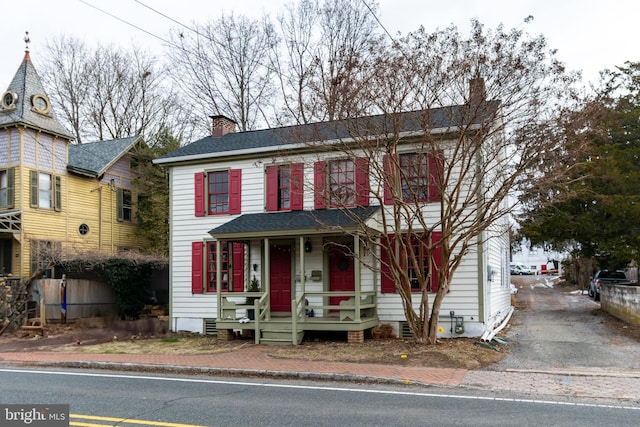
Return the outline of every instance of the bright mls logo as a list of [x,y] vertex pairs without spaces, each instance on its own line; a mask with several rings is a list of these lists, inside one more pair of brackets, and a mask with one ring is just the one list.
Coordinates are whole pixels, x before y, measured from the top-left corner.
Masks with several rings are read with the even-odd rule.
[[58,427],[69,427],[69,405],[0,405],[0,425],[4,427],[23,426]]

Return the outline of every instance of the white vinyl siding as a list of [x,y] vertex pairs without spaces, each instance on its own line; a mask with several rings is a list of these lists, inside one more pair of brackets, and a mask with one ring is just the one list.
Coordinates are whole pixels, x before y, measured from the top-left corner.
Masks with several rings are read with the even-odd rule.
[[[203,318],[215,318],[217,314],[217,297],[215,293],[192,294],[191,281],[191,243],[210,239],[209,231],[233,219],[238,215],[221,215],[198,217],[194,215],[195,194],[194,185],[194,175],[200,172],[224,168],[242,170],[241,213],[245,214],[265,212],[265,167],[288,162],[303,163],[305,180],[303,209],[313,209],[314,197],[313,193],[314,163],[319,159],[314,155],[274,159],[266,154],[262,162],[255,159],[236,161],[226,159],[197,165],[175,166],[170,168],[171,195],[170,202],[171,242],[171,265],[170,272],[172,329],[177,330],[183,329],[202,332]],[[449,311],[455,311],[456,316],[464,316],[465,329],[478,336],[482,334],[485,322],[492,312],[505,309],[509,303],[509,288],[503,282],[500,271],[506,268],[503,253],[508,237],[502,223],[492,230],[492,239],[484,244],[481,253],[474,248],[467,254],[452,278],[451,291],[445,298],[441,310],[440,323],[448,336],[449,326]],[[361,291],[376,290],[378,300],[378,314],[381,323],[392,323],[406,321],[402,305],[398,294],[381,294],[380,274],[365,267],[361,269]],[[323,263],[322,236],[312,236],[311,241],[314,251],[305,255],[305,288],[307,292],[325,291],[327,279]],[[262,281],[262,263],[261,248],[257,240],[249,243],[245,280],[249,281],[254,275]],[[439,203],[429,203],[424,206],[423,215],[434,218],[439,217]],[[499,271],[493,282],[487,283],[486,268],[489,264]],[[311,270],[323,270],[322,281],[310,281]],[[372,177],[370,184],[372,191],[382,193],[382,186]],[[321,297],[310,296],[309,305],[322,305]],[[295,256],[293,275],[300,274],[299,257]],[[301,293],[301,281],[295,281],[295,294]],[[329,161],[338,157],[328,155],[324,160]],[[253,270],[252,265],[257,264],[257,271]],[[381,208],[389,211],[389,205]],[[293,245],[299,245],[296,237]],[[382,161],[381,157],[372,161]]]

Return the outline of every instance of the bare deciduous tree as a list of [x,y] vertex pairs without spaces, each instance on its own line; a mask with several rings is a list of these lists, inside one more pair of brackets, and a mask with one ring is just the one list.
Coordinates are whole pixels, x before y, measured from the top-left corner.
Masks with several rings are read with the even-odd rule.
[[91,139],[101,140],[141,135],[150,141],[163,128],[171,127],[176,135],[190,137],[193,120],[184,104],[176,102],[177,96],[168,84],[166,72],[157,59],[136,47],[128,51],[112,46],[108,47],[100,46],[93,50],[88,48],[78,39],[62,37],[48,44],[48,57],[43,68],[43,80],[54,100],[54,105],[62,114],[62,120],[72,129],[78,143]]
[[[409,327],[418,342],[435,343],[441,306],[450,289],[457,270],[470,253],[478,253],[489,244],[497,244],[508,250],[508,218],[516,206],[512,191],[548,181],[560,182],[567,177],[576,146],[567,144],[567,135],[573,135],[569,114],[579,98],[573,88],[579,76],[566,71],[542,36],[532,37],[519,30],[487,30],[474,20],[470,36],[465,37],[452,27],[429,34],[422,29],[398,41],[396,45],[378,49],[380,56],[369,65],[374,68],[367,86],[369,108],[381,111],[381,115],[338,123],[348,135],[329,147],[322,144],[315,148],[319,151],[333,150],[350,159],[368,159],[365,163],[354,160],[355,168],[366,168],[371,180],[370,200],[381,207],[376,221],[353,218],[361,224],[356,234],[366,241],[374,261],[371,266],[392,282],[402,302]],[[332,203],[337,206],[342,199],[339,192]],[[412,112],[400,112],[412,107]]]
[[223,114],[235,120],[241,130],[250,130],[261,124],[267,123],[272,114],[268,111],[273,93],[271,61],[269,57],[278,41],[272,26],[267,17],[259,21],[231,14],[203,25],[197,25],[193,31],[175,30],[171,36],[172,43],[169,47],[169,55],[171,63],[171,72],[176,82],[188,96],[190,106],[197,109],[204,129],[209,126],[208,117],[213,114]]
[[309,123],[313,121],[333,120],[360,115],[368,112],[366,103],[360,103],[361,93],[367,85],[369,68],[365,65],[371,56],[373,47],[381,41],[381,33],[373,15],[378,7],[374,1],[368,6],[359,1],[347,0],[326,0],[321,3],[315,0],[305,0],[288,5],[284,14],[279,19],[285,54],[275,56],[284,102],[283,116],[279,121],[301,123]]

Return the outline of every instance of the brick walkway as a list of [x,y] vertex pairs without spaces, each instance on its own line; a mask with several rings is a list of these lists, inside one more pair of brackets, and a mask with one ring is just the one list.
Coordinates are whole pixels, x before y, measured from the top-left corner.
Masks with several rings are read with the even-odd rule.
[[242,348],[231,353],[188,355],[97,354],[49,352],[14,352],[0,353],[0,365],[29,365],[140,370],[165,369],[175,372],[206,372],[215,374],[264,375],[283,377],[351,381],[367,381],[474,388],[530,394],[618,399],[633,403],[640,404],[640,372],[612,372],[573,370],[559,372],[471,371],[460,369],[443,369],[392,365],[310,361],[273,358],[268,355],[268,348],[259,345]]

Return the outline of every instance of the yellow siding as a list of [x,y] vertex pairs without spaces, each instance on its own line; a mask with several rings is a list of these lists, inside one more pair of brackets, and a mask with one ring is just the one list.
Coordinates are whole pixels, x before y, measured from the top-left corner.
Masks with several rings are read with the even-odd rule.
[[[110,184],[113,177],[115,182],[129,183],[134,176],[130,173],[106,173],[102,181],[94,178],[69,174],[64,167],[54,165],[54,169],[26,167],[21,160],[21,165],[15,168],[15,209],[21,211],[22,228],[21,247],[14,248],[14,256],[13,275],[30,276],[30,253],[31,241],[36,240],[60,242],[64,253],[96,251],[107,253],[116,253],[118,249],[137,247],[138,240],[134,235],[135,222],[117,222],[117,197],[116,188]],[[51,208],[31,208],[30,203],[30,175],[31,169],[61,177],[62,210],[58,212]],[[47,143],[54,144],[56,139],[42,138],[39,142],[37,152],[52,150],[55,148],[42,146]],[[87,224],[90,231],[85,235],[81,235],[79,229],[81,224]],[[66,159],[55,159],[59,162]],[[134,193],[133,201],[137,200]]]

